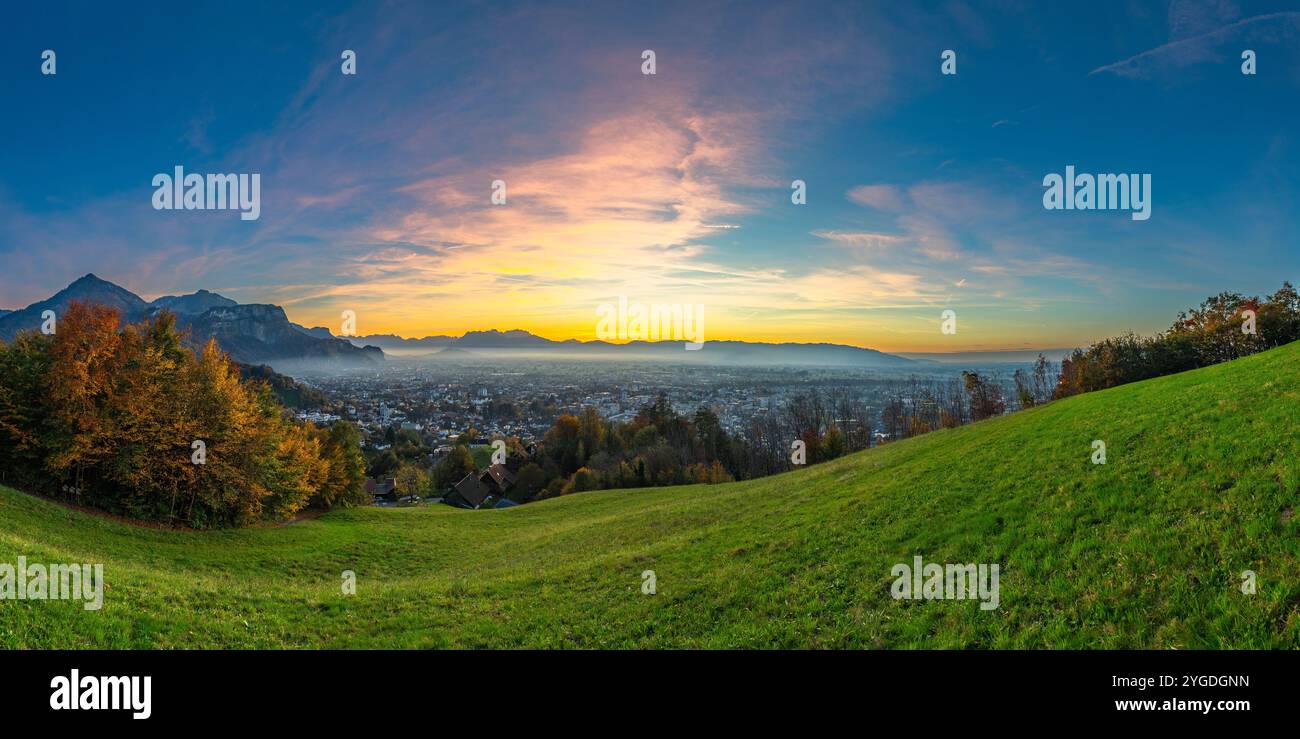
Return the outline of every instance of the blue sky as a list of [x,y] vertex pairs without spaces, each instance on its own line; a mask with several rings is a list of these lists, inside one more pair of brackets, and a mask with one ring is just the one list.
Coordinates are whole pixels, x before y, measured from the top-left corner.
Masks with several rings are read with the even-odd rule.
[[[704,304],[709,338],[833,341],[902,352],[1071,346],[1129,329],[1147,333],[1168,326],[1177,311],[1223,289],[1265,294],[1296,275],[1300,192],[1300,10],[1286,3],[1104,2],[1070,10],[1053,3],[313,3],[278,5],[223,3],[137,15],[87,4],[13,7],[0,46],[0,93],[9,102],[0,133],[0,307],[16,308],[47,296],[88,271],[149,297],[209,288],[244,302],[276,302],[301,324],[334,326],[342,309],[356,310],[359,331],[420,335],[517,326],[554,338],[592,338],[598,304],[617,299]],[[234,212],[153,210],[151,178],[180,164],[191,172],[260,172],[262,218],[242,222]],[[1151,173],[1151,220],[1132,221],[1125,212],[1044,211],[1042,178],[1072,163],[1082,172]],[[358,75],[340,74],[341,50],[357,51]],[[1257,52],[1258,75],[1241,75],[1241,49]],[[957,75],[939,74],[942,50],[957,51]],[[39,74],[43,49],[57,51],[57,75]],[[507,206],[488,202],[494,179],[507,182]],[[808,204],[790,204],[793,179],[807,182]],[[656,50],[657,75],[640,74],[643,49]],[[941,334],[939,315],[955,309],[959,333]]]

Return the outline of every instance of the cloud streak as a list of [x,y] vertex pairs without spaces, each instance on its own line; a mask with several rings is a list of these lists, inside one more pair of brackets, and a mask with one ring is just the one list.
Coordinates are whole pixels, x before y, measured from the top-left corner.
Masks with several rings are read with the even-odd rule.
[[1107,73],[1133,78],[1148,78],[1163,71],[1169,71],[1210,60],[1216,57],[1214,48],[1237,38],[1262,38],[1264,31],[1278,30],[1269,27],[1289,25],[1300,30],[1300,12],[1286,11],[1248,17],[1190,36],[1176,39],[1121,60],[1095,68],[1089,72],[1089,76]]

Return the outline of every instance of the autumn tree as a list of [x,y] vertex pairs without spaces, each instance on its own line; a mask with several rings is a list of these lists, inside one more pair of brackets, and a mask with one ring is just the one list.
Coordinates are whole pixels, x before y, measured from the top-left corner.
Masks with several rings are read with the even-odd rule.
[[1005,403],[999,383],[972,371],[964,371],[962,375],[965,389],[969,397],[971,415],[973,420],[977,421],[996,416],[1001,415],[1005,412]]
[[402,464],[398,469],[395,475],[397,493],[400,497],[415,496],[422,499],[430,494],[430,478],[423,468],[408,462]]
[[92,469],[108,456],[106,405],[110,389],[118,364],[118,313],[111,308],[74,301],[57,323],[53,339],[48,345],[50,358],[43,390],[48,409],[49,454],[45,460],[46,469],[57,479],[70,480],[74,489],[80,490],[89,482],[98,482],[86,477],[88,467]]
[[74,303],[58,320],[52,337],[26,331],[0,350],[0,474],[116,513],[198,527],[244,525],[263,519],[287,519],[314,499],[326,506],[356,500],[362,485],[356,430],[321,436],[310,427],[292,422],[266,382],[242,380],[238,369],[211,340],[197,355],[187,347],[171,313],[162,312],[141,323],[119,327],[118,313],[107,307]]
[[319,434],[322,455],[327,463],[327,471],[313,501],[313,505],[326,508],[338,506],[347,507],[364,504],[370,499],[365,490],[365,461],[361,449],[360,434],[354,425],[345,421],[338,421]]

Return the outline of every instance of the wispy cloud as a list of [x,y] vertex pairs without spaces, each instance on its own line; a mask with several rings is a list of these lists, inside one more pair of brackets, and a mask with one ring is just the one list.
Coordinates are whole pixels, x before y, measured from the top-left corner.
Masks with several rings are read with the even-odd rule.
[[902,209],[904,205],[904,196],[900,188],[892,185],[880,184],[858,186],[849,190],[845,196],[852,202],[888,211],[897,211]]
[[[1182,37],[1174,37],[1168,42],[1118,61],[1093,69],[1089,75],[1109,73],[1132,78],[1146,78],[1218,58],[1218,47],[1232,40],[1259,39],[1276,39],[1281,35],[1293,34],[1300,29],[1300,11],[1285,11],[1254,16],[1226,23],[1207,30],[1198,30]],[[1171,6],[1170,23],[1171,36],[1201,28],[1204,20],[1202,16],[1190,14],[1190,3],[1176,3]]]
[[896,234],[856,231],[819,230],[812,232],[814,236],[824,239],[858,247],[883,248],[894,246],[907,242],[907,238]]

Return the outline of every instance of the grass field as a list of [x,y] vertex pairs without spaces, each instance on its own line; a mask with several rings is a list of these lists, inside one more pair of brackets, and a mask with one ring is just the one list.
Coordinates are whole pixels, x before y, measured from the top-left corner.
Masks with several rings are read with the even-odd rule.
[[[85,611],[79,602],[0,601],[0,648],[623,647],[1263,648],[1300,646],[1300,521],[1291,515],[1300,497],[1300,344],[1219,366],[1078,397],[1014,415],[881,447],[790,474],[734,484],[587,493],[501,511],[462,511],[445,507],[350,510],[280,527],[201,533],[150,530],[80,513],[0,487],[0,562],[103,562],[108,586],[102,611]],[[909,563],[915,553],[932,562],[1000,563],[1000,608],[984,612],[977,601],[894,601],[889,593],[894,563]],[[1106,441],[1108,464],[1091,464],[1092,440]],[[339,592],[344,569],[357,574],[356,596]],[[1258,592],[1241,593],[1241,572],[1258,572]],[[642,571],[656,571],[657,595],[641,593]]]

